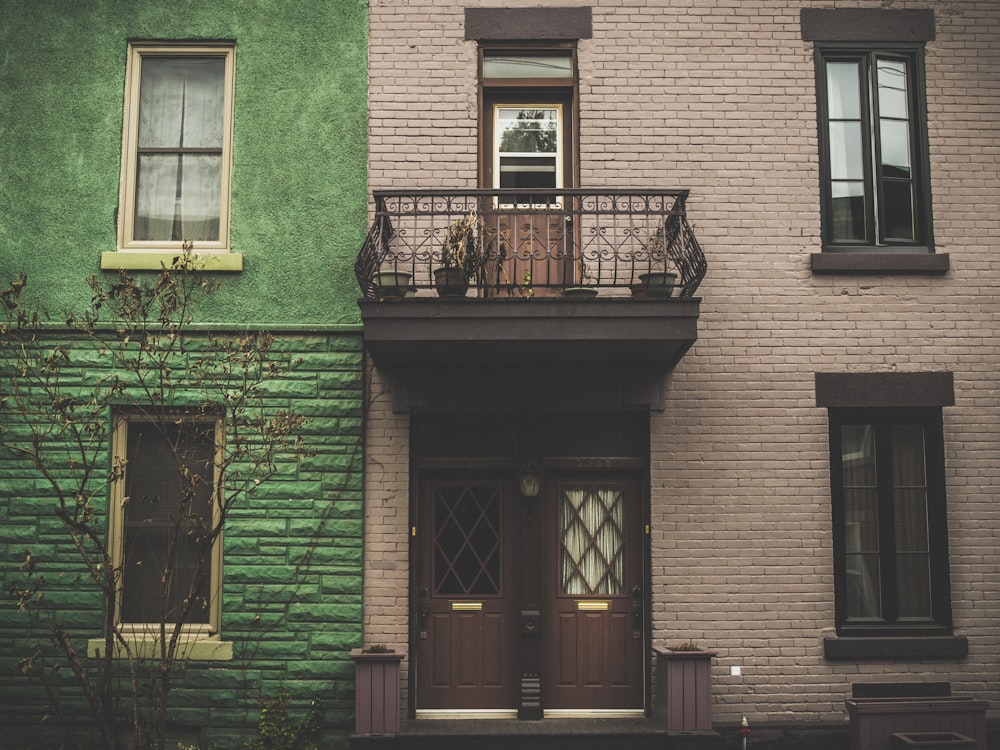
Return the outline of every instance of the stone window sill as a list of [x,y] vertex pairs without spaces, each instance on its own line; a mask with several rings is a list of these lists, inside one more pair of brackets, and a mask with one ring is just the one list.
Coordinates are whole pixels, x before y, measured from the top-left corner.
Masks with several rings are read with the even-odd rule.
[[950,270],[949,254],[927,253],[842,252],[824,252],[811,255],[812,272],[819,274],[943,274]]
[[[135,270],[158,271],[173,264],[180,253],[172,251],[131,252],[129,251],[115,251],[101,253],[101,270]],[[243,254],[239,253],[220,252],[216,253],[195,253],[200,270],[218,272],[241,272],[243,268]]]
[[867,660],[880,660],[887,661],[933,659],[959,659],[968,655],[968,639],[964,636],[896,636],[874,637],[849,637],[824,637],[824,655],[826,659],[842,661]]
[[[233,657],[233,642],[224,641],[216,637],[206,637],[195,635],[190,637],[182,637],[178,645],[177,659],[195,661],[231,661]],[[159,639],[152,638],[128,637],[134,658],[151,659],[158,657]],[[87,646],[87,657],[98,657],[104,649],[105,638],[88,639]],[[115,658],[126,658],[119,644],[116,648]]]

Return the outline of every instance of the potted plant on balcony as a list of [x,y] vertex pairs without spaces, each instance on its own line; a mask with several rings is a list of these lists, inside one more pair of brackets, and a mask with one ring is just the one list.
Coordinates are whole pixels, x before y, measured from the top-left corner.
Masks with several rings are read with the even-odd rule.
[[483,270],[487,254],[487,249],[491,241],[491,232],[473,207],[466,216],[453,222],[449,227],[441,249],[441,257],[442,265],[434,270],[435,286],[440,296],[455,297],[465,296],[471,279],[478,281]]
[[375,278],[376,292],[380,300],[394,300],[401,299],[411,291],[411,285],[412,273],[393,268],[376,272]]
[[583,257],[580,258],[580,285],[566,286],[562,291],[563,297],[574,299],[590,299],[597,296],[596,280],[592,271]]
[[667,270],[660,271],[652,271],[638,275],[642,289],[646,297],[668,297],[672,296],[678,276],[675,272]]
[[691,641],[672,645],[666,648],[654,647],[657,658],[657,677],[658,695],[655,712],[668,731],[712,731],[711,662],[716,653],[701,648]]
[[665,245],[664,229],[660,227],[643,245],[639,256],[642,260],[642,265],[648,262],[648,270],[638,275],[639,284],[632,286],[633,295],[640,298],[660,298],[672,296],[679,275],[670,264]]

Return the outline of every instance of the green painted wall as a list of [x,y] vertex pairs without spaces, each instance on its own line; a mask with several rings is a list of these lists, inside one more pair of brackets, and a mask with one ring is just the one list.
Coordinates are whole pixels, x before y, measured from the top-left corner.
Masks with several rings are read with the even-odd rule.
[[358,322],[357,293],[352,267],[366,228],[366,168],[367,0],[2,0],[0,10],[0,280],[24,270],[35,281],[48,307],[78,306],[90,296],[80,279],[99,270],[100,253],[115,250],[127,41],[131,39],[217,39],[237,42],[232,191],[232,248],[245,256],[245,271],[228,276],[214,308],[202,311],[201,320],[285,324]]
[[[266,386],[267,407],[286,408],[291,405],[308,418],[302,433],[310,456],[280,461],[280,472],[231,509],[224,532],[221,640],[233,645],[232,661],[188,661],[180,667],[170,701],[171,735],[202,747],[235,747],[238,741],[254,736],[262,700],[287,691],[297,712],[318,698],[326,708],[326,747],[342,746],[353,723],[353,665],[347,653],[361,644],[362,594],[362,349],[360,336],[286,334],[275,345],[301,362],[296,369]],[[41,749],[59,746],[60,724],[38,677],[18,674],[22,658],[35,656],[35,665],[65,663],[46,640],[48,616],[64,625],[78,651],[103,634],[101,597],[89,580],[76,580],[84,572],[66,531],[54,516],[55,499],[47,483],[10,452],[0,451],[0,726],[4,728],[0,747]],[[65,382],[92,382],[105,373],[100,365],[108,359],[82,338],[63,335],[60,341],[69,348],[70,362],[61,373]],[[33,629],[31,614],[19,614],[8,589],[12,583],[30,581],[19,567],[28,548],[36,562],[35,576],[45,576],[45,599],[30,608],[41,618]],[[80,691],[64,665],[58,673],[46,671],[51,684],[59,690],[59,707],[85,735],[89,722]],[[96,509],[106,520],[106,503]],[[107,453],[97,461],[110,464]]]
[[[127,44],[128,40],[236,40],[236,69],[230,244],[244,256],[244,271],[219,275],[223,287],[194,314],[198,326],[270,328],[278,332],[278,347],[300,354],[304,363],[268,392],[276,408],[292,406],[307,416],[306,437],[314,456],[285,466],[250,503],[233,510],[225,534],[223,637],[235,646],[232,662],[190,662],[172,697],[172,719],[180,733],[225,747],[252,729],[260,713],[260,698],[288,689],[301,707],[315,696],[328,703],[328,728],[342,741],[353,718],[353,668],[346,654],[361,641],[362,346],[353,265],[367,229],[367,1],[357,0],[0,0],[0,286],[22,271],[29,276],[28,299],[53,311],[84,309],[91,296],[84,277],[100,272],[101,253],[115,250]],[[72,572],[73,553],[52,517],[52,501],[39,478],[8,455],[0,455],[0,581],[4,592],[29,546],[54,575]],[[17,677],[17,663],[31,648],[13,601],[0,605],[0,717],[5,747],[53,747],[44,731],[56,723],[38,686]],[[77,639],[101,635],[100,607],[89,593],[61,582],[50,593]],[[75,343],[70,356],[97,372],[101,360],[95,352]],[[299,566],[310,549],[309,566]]]

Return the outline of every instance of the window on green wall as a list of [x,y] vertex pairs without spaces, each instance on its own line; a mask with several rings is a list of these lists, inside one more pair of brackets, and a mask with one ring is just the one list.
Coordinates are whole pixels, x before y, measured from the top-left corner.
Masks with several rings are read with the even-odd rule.
[[192,635],[218,633],[220,621],[221,538],[218,532],[221,488],[217,469],[222,448],[223,420],[178,414],[176,419],[156,419],[125,414],[118,416],[113,439],[114,477],[112,484],[111,550],[119,573],[118,622],[122,632],[141,637],[159,633],[159,623],[185,622],[185,631]]
[[197,253],[229,251],[229,216],[234,84],[234,47],[232,45],[155,44],[129,44],[126,83],[119,219],[119,251],[176,252],[189,240]]

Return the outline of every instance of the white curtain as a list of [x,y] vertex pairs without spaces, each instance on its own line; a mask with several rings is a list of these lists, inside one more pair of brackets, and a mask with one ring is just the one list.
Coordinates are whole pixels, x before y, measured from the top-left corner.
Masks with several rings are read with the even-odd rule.
[[624,593],[624,512],[623,491],[621,487],[589,487],[585,488],[564,488],[562,495],[562,543],[561,560],[563,593],[570,595],[619,595]]
[[[164,58],[148,57],[143,60],[140,96],[136,207],[133,236],[137,240],[219,240],[225,64],[223,58]],[[211,149],[219,153],[182,153],[183,149]],[[155,153],[143,153],[143,149],[160,149]]]

